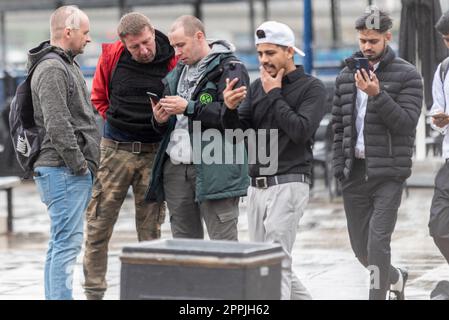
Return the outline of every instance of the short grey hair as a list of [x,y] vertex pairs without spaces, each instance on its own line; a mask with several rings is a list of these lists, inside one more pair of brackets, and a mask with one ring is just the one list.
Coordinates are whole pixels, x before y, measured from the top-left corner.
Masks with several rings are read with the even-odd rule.
[[50,18],[50,30],[52,39],[58,39],[61,35],[61,31],[67,28],[76,30],[81,28],[81,19],[88,16],[76,6],[70,5],[68,6],[62,6],[55,10],[52,14]]
[[174,22],[171,27],[170,32],[171,33],[180,28],[184,28],[184,31],[185,35],[189,36],[193,36],[195,33],[199,31],[206,35],[204,25],[202,21],[196,17],[191,15],[184,15],[179,17],[174,21]]
[[121,17],[119,24],[117,28],[117,33],[121,40],[128,35],[137,35],[141,33],[147,26],[150,31],[154,33],[154,28],[151,23],[149,18],[142,14],[137,12],[132,12],[128,13]]

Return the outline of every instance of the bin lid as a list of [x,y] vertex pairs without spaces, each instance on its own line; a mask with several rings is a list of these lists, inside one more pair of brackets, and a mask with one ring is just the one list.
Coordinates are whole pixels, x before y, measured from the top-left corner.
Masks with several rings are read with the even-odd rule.
[[216,240],[186,239],[166,239],[162,240],[145,241],[134,245],[125,246],[123,249],[123,253],[153,253],[176,254],[185,254],[195,256],[210,256],[212,255],[218,257],[251,257],[268,254],[282,252],[282,248],[279,244],[269,243],[243,242]]

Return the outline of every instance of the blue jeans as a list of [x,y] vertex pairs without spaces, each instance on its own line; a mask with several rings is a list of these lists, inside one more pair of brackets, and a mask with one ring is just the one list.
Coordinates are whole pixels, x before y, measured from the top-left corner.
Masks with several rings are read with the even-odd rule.
[[92,185],[92,175],[78,176],[73,175],[69,169],[65,167],[38,167],[34,170],[36,174],[34,179],[42,201],[47,207],[51,222],[50,238],[48,248],[45,266],[45,298],[51,300],[67,300],[72,299],[72,288],[73,272],[77,256],[80,253],[83,239],[83,230],[84,212],[91,197]]

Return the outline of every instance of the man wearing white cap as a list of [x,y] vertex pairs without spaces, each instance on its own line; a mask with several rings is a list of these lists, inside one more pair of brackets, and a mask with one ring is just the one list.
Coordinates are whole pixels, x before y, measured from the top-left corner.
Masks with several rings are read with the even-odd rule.
[[255,34],[255,41],[260,63],[260,78],[252,83],[248,95],[249,99],[244,99],[247,93],[244,87],[232,90],[238,79],[228,79],[226,88],[223,93],[226,106],[228,107],[223,116],[223,126],[230,129],[255,129],[258,134],[265,130],[277,130],[277,141],[268,141],[264,144],[257,143],[257,156],[263,149],[272,151],[274,142],[277,148],[277,168],[272,172],[267,172],[266,168],[273,164],[265,163],[258,158],[248,166],[251,179],[251,184],[248,190],[248,224],[250,241],[275,242],[281,245],[286,255],[282,265],[281,299],[311,299],[310,295],[292,270],[292,260],[291,253],[295,241],[298,223],[303,214],[309,198],[309,187],[313,156],[311,148],[313,136],[324,114],[326,91],[321,81],[305,73],[302,65],[296,66],[294,62],[294,52],[304,56],[303,52],[294,46],[294,33],[287,25],[269,20],[258,27]]

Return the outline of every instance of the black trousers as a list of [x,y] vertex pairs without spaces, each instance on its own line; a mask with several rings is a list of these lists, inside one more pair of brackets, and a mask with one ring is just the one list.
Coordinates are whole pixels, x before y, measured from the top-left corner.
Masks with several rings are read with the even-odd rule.
[[391,252],[390,247],[391,237],[394,230],[397,218],[397,212],[400,205],[404,181],[403,179],[389,178],[379,178],[365,179],[365,161],[356,159],[349,179],[342,183],[342,188],[344,204],[350,241],[353,250],[360,263],[371,271],[371,283],[369,295],[370,300],[385,300],[389,284],[398,282],[399,274],[391,264]]
[[448,263],[449,263],[449,240],[448,238],[434,237],[433,238],[436,245],[439,249],[442,254],[445,258]]
[[449,162],[447,162],[438,172],[435,179],[435,187],[430,212],[429,228],[430,234],[433,238],[435,243],[449,264]]

